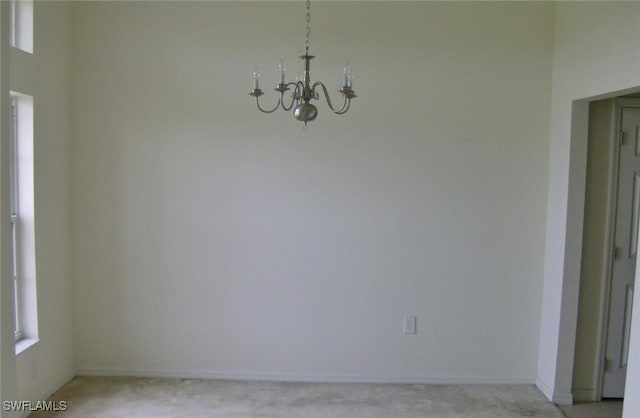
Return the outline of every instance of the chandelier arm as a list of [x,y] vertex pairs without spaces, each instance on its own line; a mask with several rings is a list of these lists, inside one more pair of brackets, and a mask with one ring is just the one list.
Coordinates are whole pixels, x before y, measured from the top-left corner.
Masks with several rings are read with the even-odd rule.
[[340,115],[345,114],[350,108],[351,99],[346,97],[345,98],[345,103],[343,107],[340,111],[333,113]]
[[305,87],[305,83],[302,81],[298,81],[296,82],[295,91],[295,96],[296,100],[298,103],[303,100],[303,95]]
[[292,94],[291,101],[289,106],[285,106],[284,99],[281,95],[282,103],[282,107],[285,111],[289,111],[291,110],[298,99],[299,96],[298,91],[300,83],[299,81],[297,82],[291,82],[286,84],[287,87],[292,86],[294,86],[294,91]]
[[259,102],[259,98],[260,97],[256,96],[256,104],[259,110],[264,113],[272,113],[276,111],[280,106],[282,102],[281,99],[282,98],[279,98],[277,103],[273,109],[269,110],[264,109],[260,106]]
[[344,98],[345,100],[341,108],[337,110],[332,105],[328,91],[326,87],[323,83],[318,81],[313,84],[312,89],[314,96],[316,95],[316,89],[319,85],[322,89],[328,106],[335,114],[342,114],[346,113],[349,109],[350,105],[350,99],[345,96]]

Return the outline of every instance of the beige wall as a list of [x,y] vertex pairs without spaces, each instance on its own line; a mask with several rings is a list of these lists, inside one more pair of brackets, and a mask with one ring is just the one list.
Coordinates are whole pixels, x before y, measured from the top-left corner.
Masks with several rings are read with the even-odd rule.
[[[10,280],[0,280],[0,384],[0,393],[2,400],[13,399],[17,396],[17,392],[13,314],[14,309],[13,300],[13,287]],[[9,2],[0,3],[0,109],[9,109],[9,55],[10,51],[9,42]],[[0,116],[0,190],[9,190],[9,177],[10,123],[10,111],[1,111]],[[10,237],[10,229],[0,223],[0,276],[8,278],[11,273],[11,264],[7,261],[11,258]],[[10,210],[9,192],[0,193],[0,209],[2,214],[8,214]],[[0,417],[8,414],[0,412]]]
[[[63,2],[37,2],[34,11],[35,27],[33,56],[13,49],[0,64],[2,71],[9,74],[8,88],[34,97],[34,155],[35,221],[38,312],[38,343],[17,356],[3,357],[3,392],[3,400],[42,400],[73,375],[72,296],[70,258],[70,196],[71,74],[71,4]],[[12,338],[1,342],[13,352],[14,343]],[[4,37],[2,47],[8,49],[8,41]],[[3,150],[8,149],[8,142],[3,145]],[[3,320],[3,326],[12,325]],[[3,305],[3,315],[8,314]],[[16,367],[5,374],[6,369]],[[5,391],[8,387],[16,390]]]
[[[74,374],[73,363],[70,250],[70,204],[71,76],[71,5],[66,3],[37,2],[34,12],[34,54],[28,71],[32,78],[34,105],[34,168],[36,257],[39,335],[40,343],[18,357],[18,388],[22,399],[37,399],[55,389]],[[15,73],[25,74],[21,69]]]
[[[265,90],[275,81],[278,58],[284,55],[294,76],[304,39],[304,5],[296,2],[84,2],[74,4],[73,107],[73,250],[76,362],[80,373],[100,373],[391,381],[534,382],[536,368],[541,296],[547,172],[553,5],[545,2],[483,3],[431,2],[320,2],[312,6],[312,75],[336,91],[344,61],[349,59],[355,71],[357,98],[347,116],[335,117],[320,103],[320,115],[307,132],[288,113],[260,114],[248,94],[254,65],[261,65]],[[418,316],[418,334],[402,334],[403,315]]]
[[549,398],[562,403],[571,402],[571,384],[574,360],[582,251],[587,151],[588,113],[589,101],[623,95],[640,89],[640,44],[636,41],[640,36],[640,2],[558,2],[555,8],[553,77],[550,134],[550,156],[543,298],[537,384]]

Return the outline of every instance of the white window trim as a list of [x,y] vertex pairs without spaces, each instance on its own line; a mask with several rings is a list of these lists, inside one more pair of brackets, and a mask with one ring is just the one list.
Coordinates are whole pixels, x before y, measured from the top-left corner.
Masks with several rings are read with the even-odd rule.
[[17,249],[19,245],[19,233],[17,232],[18,224],[18,151],[17,96],[11,95],[11,123],[10,146],[10,203],[11,247],[12,273],[14,301],[14,337],[16,342],[22,339],[22,335],[21,316],[20,312],[21,308],[21,297],[20,284],[18,278],[18,258]]
[[10,168],[11,208],[12,273],[14,282],[15,311],[14,336],[16,340],[16,354],[22,352],[38,341],[37,298],[36,277],[35,238],[34,207],[34,152],[33,120],[34,104],[33,97],[15,92],[11,92],[12,123],[11,127]]
[[33,54],[34,50],[33,32],[34,22],[34,0],[10,0],[10,45],[23,51],[28,53]]

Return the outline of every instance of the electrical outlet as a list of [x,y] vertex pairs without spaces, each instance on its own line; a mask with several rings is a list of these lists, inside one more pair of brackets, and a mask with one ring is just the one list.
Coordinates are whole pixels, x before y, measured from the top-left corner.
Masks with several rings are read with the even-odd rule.
[[416,317],[414,316],[405,316],[404,319],[403,326],[403,330],[405,334],[415,334],[416,332]]

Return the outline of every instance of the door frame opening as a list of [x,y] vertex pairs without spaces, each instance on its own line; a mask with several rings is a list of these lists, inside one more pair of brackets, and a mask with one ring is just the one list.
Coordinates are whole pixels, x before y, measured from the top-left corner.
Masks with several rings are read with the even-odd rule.
[[[606,195],[599,205],[606,205],[606,215],[600,218],[600,232],[598,245],[600,253],[595,255],[600,258],[602,268],[596,273],[598,282],[594,282],[594,277],[586,278],[585,274],[592,274],[585,265],[585,257],[593,257],[594,254],[585,254],[588,250],[585,240],[594,238],[587,235],[587,213],[590,202],[588,192],[585,190],[585,200],[583,208],[585,227],[582,238],[580,284],[580,291],[578,307],[575,354],[572,367],[573,375],[572,393],[575,401],[598,401],[602,400],[604,374],[606,363],[606,350],[612,279],[614,237],[620,157],[620,147],[618,146],[622,108],[640,106],[640,93],[613,95],[586,100],[588,123],[587,135],[591,135],[591,129],[599,129],[601,133],[605,128],[592,125],[592,114],[588,111],[596,101],[612,100],[610,120],[610,126],[606,127],[608,134],[609,157],[604,168],[602,160],[599,165],[587,165],[585,181],[594,176],[607,177]],[[588,299],[590,288],[599,292],[598,300]],[[589,311],[589,303],[597,302],[595,309],[599,312]],[[585,386],[585,376],[593,376]],[[585,145],[589,141],[585,136]]]

